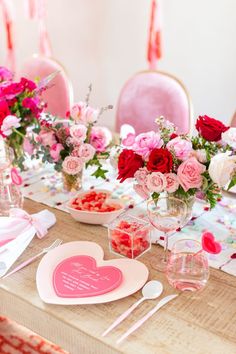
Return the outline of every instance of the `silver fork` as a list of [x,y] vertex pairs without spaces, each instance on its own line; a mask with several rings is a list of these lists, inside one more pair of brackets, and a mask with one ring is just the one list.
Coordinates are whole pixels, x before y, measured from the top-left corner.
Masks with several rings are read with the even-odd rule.
[[36,260],[37,259],[44,254],[45,254],[57,247],[62,243],[62,240],[58,239],[57,239],[48,247],[43,249],[41,252],[27,260],[19,265],[10,272],[8,273],[4,276],[1,278],[3,279],[13,274],[19,270],[30,264]]

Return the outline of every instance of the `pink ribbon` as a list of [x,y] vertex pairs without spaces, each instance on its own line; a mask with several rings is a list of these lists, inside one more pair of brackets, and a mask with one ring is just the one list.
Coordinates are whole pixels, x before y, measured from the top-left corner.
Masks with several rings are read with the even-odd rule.
[[36,217],[29,214],[25,211],[21,209],[14,208],[10,210],[9,216],[11,217],[15,217],[22,220],[26,220],[29,224],[35,228],[37,237],[40,239],[44,237],[47,233],[48,231],[44,224]]
[[11,0],[1,0],[2,9],[3,13],[3,17],[5,25],[6,30],[6,34],[7,40],[6,39],[7,47],[7,61],[6,59],[7,64],[6,66],[10,68],[13,71],[15,71],[15,47],[13,37],[13,4]]
[[148,44],[147,57],[149,64],[150,71],[151,70],[155,70],[158,59],[160,59],[162,55],[161,40],[161,36],[160,15],[160,3],[157,4],[156,0],[152,0],[152,3],[150,21],[149,33]]
[[44,56],[50,57],[52,55],[52,51],[48,32],[46,24],[46,1],[44,0],[26,0],[26,2],[27,16],[31,19],[37,19],[39,22],[39,53]]

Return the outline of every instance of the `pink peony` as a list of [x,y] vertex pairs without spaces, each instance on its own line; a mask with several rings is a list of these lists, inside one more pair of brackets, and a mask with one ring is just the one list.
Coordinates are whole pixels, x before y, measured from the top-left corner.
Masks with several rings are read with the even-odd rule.
[[20,83],[24,88],[25,89],[29,91],[32,91],[36,89],[37,87],[37,85],[33,81],[26,78],[22,77],[20,81]]
[[145,160],[147,159],[150,153],[154,148],[158,148],[162,147],[163,143],[163,141],[161,138],[159,133],[155,133],[154,131],[149,131],[151,132],[143,133],[139,134],[135,139],[135,142],[133,146],[133,150],[138,154],[142,156]]
[[139,169],[135,172],[134,177],[137,181],[137,183],[142,185],[146,183],[147,176],[148,174],[148,170],[144,167]]
[[145,185],[135,184],[134,183],[133,188],[135,191],[141,198],[146,199],[149,197],[149,192],[146,186]]
[[37,141],[42,144],[42,145],[46,147],[47,146],[51,146],[57,143],[56,137],[53,131],[41,130],[37,138]]
[[71,156],[67,156],[64,161],[63,160],[62,167],[64,172],[70,175],[75,175],[79,173],[83,168],[84,164],[83,160],[80,158]]
[[76,124],[78,125],[73,125],[70,129],[70,134],[73,139],[79,143],[81,143],[85,141],[87,134],[87,129],[84,125],[80,124]]
[[203,164],[199,163],[195,157],[191,157],[180,165],[178,169],[177,174],[179,181],[180,184],[183,188],[186,193],[190,188],[200,188],[202,184],[202,176],[201,174],[205,171],[206,167]]
[[25,137],[24,139],[23,146],[23,150],[31,156],[32,155],[34,151],[34,147],[33,144],[31,144],[29,139]]
[[58,162],[60,159],[61,158],[60,153],[64,148],[62,144],[58,143],[57,144],[53,144],[50,149],[50,155],[52,158],[54,162]]
[[79,157],[80,157],[85,161],[83,162],[87,162],[93,158],[96,152],[95,148],[92,145],[88,144],[84,143],[86,144],[82,144],[78,149]]
[[177,175],[173,173],[169,173],[165,174],[165,176],[167,184],[165,190],[169,193],[175,193],[173,192],[177,191],[178,187],[179,187],[179,183]]
[[20,123],[19,123],[21,119],[13,115],[8,115],[3,121],[1,128],[1,130],[5,136],[8,136],[12,134],[13,128],[17,128],[20,127]]
[[173,151],[178,159],[182,160],[183,161],[187,159],[189,157],[192,150],[192,144],[190,141],[183,139],[180,137],[175,137],[175,138],[169,141],[166,146],[167,148],[170,152]]
[[107,146],[111,143],[112,139],[112,135],[110,131],[105,127],[92,127],[91,131],[90,140],[90,144],[95,148],[97,152],[103,152],[105,151]]
[[154,192],[159,193],[163,191],[166,187],[167,183],[165,176],[165,175],[160,172],[153,172],[147,176],[147,186],[150,192]]
[[123,146],[127,147],[131,147],[134,144],[135,140],[135,134],[131,133],[129,133],[123,140],[122,138],[122,142],[121,142]]

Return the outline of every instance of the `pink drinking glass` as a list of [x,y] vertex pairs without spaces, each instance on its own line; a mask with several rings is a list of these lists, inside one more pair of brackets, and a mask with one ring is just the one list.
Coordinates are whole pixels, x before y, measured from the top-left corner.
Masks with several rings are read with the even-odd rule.
[[153,268],[161,271],[165,271],[166,269],[168,254],[168,234],[173,232],[184,224],[186,220],[187,214],[187,207],[186,203],[182,200],[171,196],[164,196],[154,200],[153,199],[148,202],[147,207],[148,216],[151,224],[159,231],[163,232],[164,240],[164,255],[160,257],[156,256],[154,262],[152,262]]
[[168,281],[173,287],[179,290],[184,291],[195,291],[200,290],[205,287],[206,284],[209,277],[209,272],[208,259],[205,252],[202,248],[201,243],[197,241],[188,239],[184,239],[182,240],[178,240],[173,246],[168,260],[166,273]]

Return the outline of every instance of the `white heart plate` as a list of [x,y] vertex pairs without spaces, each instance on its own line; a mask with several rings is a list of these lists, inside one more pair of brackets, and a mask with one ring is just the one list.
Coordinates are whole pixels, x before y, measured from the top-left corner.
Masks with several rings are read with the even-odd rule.
[[[97,244],[93,242],[81,241],[76,241],[63,244],[51,251],[43,257],[38,267],[36,277],[36,281],[38,292],[40,297],[45,303],[65,305],[92,304],[104,303],[114,301],[128,296],[139,290],[147,281],[149,272],[146,266],[139,261],[125,258],[106,260],[103,259],[104,255],[103,249]],[[65,259],[76,255],[87,255],[96,259],[97,265],[98,267],[108,265],[117,267],[122,271],[123,277],[121,285],[117,288],[105,294],[97,296],[80,298],[66,298],[58,297],[54,291],[52,279],[53,279],[53,272],[57,265]]]

